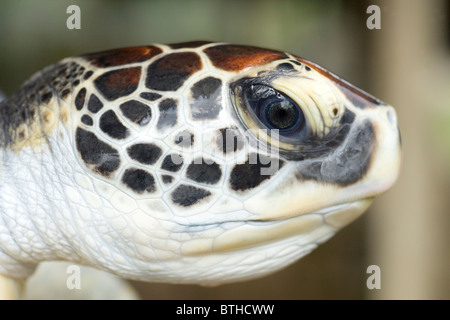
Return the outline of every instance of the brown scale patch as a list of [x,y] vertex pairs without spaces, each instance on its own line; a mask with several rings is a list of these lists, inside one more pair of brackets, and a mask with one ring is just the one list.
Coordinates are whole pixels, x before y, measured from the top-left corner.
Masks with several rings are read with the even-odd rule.
[[105,73],[98,77],[94,82],[96,87],[103,95],[107,99],[111,101],[123,96],[129,95],[137,89],[139,83],[141,72],[141,67],[135,67],[133,68],[129,68],[116,70]]
[[66,99],[67,97],[71,92],[71,90],[69,89],[65,89],[61,92],[60,96],[62,99]]
[[[261,154],[250,154],[247,161],[241,164],[237,164],[232,170],[230,175],[229,182],[232,189],[236,191],[245,191],[250,190],[258,186],[262,183],[269,179],[284,165],[283,161],[277,158],[270,158]],[[267,169],[267,172],[263,171],[263,167]],[[269,171],[268,168],[274,169]]]
[[206,44],[210,44],[212,42],[208,41],[193,41],[189,42],[186,42],[174,44],[169,44],[170,48],[174,49],[191,48],[197,48]]
[[77,110],[81,110],[83,108],[85,100],[86,95],[86,91],[87,92],[85,88],[82,88],[78,93],[75,98],[75,99],[74,103]]
[[87,167],[96,172],[107,177],[111,175],[116,170],[117,170],[120,164],[120,157],[118,151],[106,143],[101,140],[93,133],[84,129],[77,127],[75,135],[76,145],[78,151],[82,159],[85,163]]
[[150,89],[164,91],[175,91],[183,85],[184,81],[190,77],[193,74],[202,68],[202,63],[200,58],[196,53],[190,52],[182,52],[170,54],[159,59],[152,63],[148,68],[147,73],[146,86]]
[[42,94],[40,98],[42,103],[47,104],[49,103],[53,96],[54,95],[50,92],[45,92],[47,93]]
[[252,66],[264,64],[279,59],[288,58],[285,54],[281,52],[261,48],[239,45],[220,45],[214,47],[206,48],[204,51],[207,55],[215,67],[228,71],[239,71]]
[[305,70],[313,69],[322,75],[326,77],[335,83],[343,92],[350,101],[357,107],[363,109],[369,107],[375,107],[381,105],[387,104],[371,95],[356,87],[332,73],[318,65],[302,58],[296,57],[297,61],[306,65]]
[[123,48],[95,53],[84,55],[82,56],[88,61],[95,66],[104,68],[106,67],[117,66],[126,64],[142,62],[148,60],[153,57],[163,52],[161,49],[155,46],[142,46],[140,47],[133,47]]

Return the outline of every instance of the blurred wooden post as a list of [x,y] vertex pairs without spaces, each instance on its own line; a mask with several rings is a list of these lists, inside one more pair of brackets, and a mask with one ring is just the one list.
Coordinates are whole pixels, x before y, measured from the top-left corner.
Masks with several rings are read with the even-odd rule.
[[[397,0],[395,1],[373,1],[381,7],[381,30],[374,31],[373,52],[371,66],[375,90],[377,95],[394,106],[397,110],[403,141],[403,167],[400,178],[394,188],[375,202],[373,214],[369,223],[372,249],[373,254],[367,263],[381,266],[381,290],[373,290],[369,292],[369,298],[391,299],[432,299],[448,297],[445,283],[448,279],[437,278],[448,273],[449,252],[445,226],[448,221],[448,192],[439,188],[439,181],[444,168],[437,168],[436,153],[432,149],[428,127],[434,101],[429,97],[436,97],[438,76],[430,71],[448,70],[449,58],[445,61],[439,53],[442,52],[442,38],[439,43],[440,32],[438,20],[443,18],[444,1],[425,1]],[[445,101],[450,101],[448,90]],[[447,88],[450,85],[447,72],[447,83]]]

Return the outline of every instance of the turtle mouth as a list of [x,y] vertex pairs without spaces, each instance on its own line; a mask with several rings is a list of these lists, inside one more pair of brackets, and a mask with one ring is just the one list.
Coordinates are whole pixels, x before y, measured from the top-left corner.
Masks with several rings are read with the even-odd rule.
[[193,240],[185,242],[182,247],[182,255],[191,256],[220,253],[258,247],[293,238],[299,244],[303,244],[318,243],[326,240],[338,230],[354,220],[358,217],[369,207],[374,198],[366,198],[359,200],[337,204],[308,213],[293,217],[277,220],[258,220],[236,221],[223,222],[219,224],[214,224],[215,228],[222,228],[223,232],[213,237],[206,237],[202,239],[197,238]]

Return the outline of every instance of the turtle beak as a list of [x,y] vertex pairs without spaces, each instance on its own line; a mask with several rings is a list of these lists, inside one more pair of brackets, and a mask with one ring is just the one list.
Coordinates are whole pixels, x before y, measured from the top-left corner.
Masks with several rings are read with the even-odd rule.
[[393,185],[397,178],[400,170],[401,160],[401,137],[395,109],[390,105],[357,88],[344,80],[337,78],[335,81],[336,85],[340,88],[345,96],[356,108],[361,110],[362,119],[370,119],[370,123],[373,127],[376,143],[371,158],[370,167],[365,178],[366,181],[370,181],[370,188],[373,188],[374,195],[380,194],[387,190]]

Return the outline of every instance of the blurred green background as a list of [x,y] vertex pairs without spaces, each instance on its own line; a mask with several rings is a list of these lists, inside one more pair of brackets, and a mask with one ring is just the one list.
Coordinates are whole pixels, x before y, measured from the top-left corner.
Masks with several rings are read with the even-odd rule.
[[[397,109],[403,140],[404,163],[400,178],[392,190],[377,199],[369,211],[311,254],[283,270],[265,278],[213,288],[132,282],[143,299],[450,299],[450,252],[449,247],[450,175],[450,3],[445,0],[336,1],[290,0],[163,0],[151,1],[1,0],[0,6],[0,88],[8,95],[12,94],[32,73],[64,57],[110,48],[158,43],[173,43],[194,40],[208,40],[253,45],[287,51],[311,60],[334,72],[362,89],[391,104]],[[380,265],[382,275],[382,289],[369,291],[366,286],[366,267],[372,264]],[[381,10],[381,30],[369,30],[366,26],[367,6],[377,4]],[[76,3],[81,9],[81,30],[66,29],[67,7]]]

